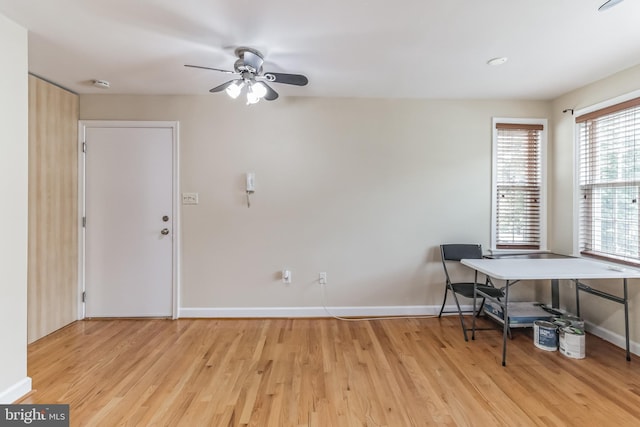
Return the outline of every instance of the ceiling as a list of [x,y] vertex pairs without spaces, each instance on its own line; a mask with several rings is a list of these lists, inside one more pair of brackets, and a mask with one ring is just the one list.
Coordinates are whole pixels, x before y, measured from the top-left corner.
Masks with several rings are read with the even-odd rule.
[[[273,85],[282,95],[332,97],[523,99],[547,100],[640,63],[640,0],[627,0],[604,12],[596,10],[606,0],[328,0],[315,1],[293,0],[134,0],[0,0],[0,13],[29,30],[29,71],[78,93],[151,94],[207,94],[209,89],[230,79],[228,74],[183,67],[186,63],[233,70],[234,47],[247,46],[259,49],[265,56],[265,71],[305,74],[310,80],[308,87]],[[508,62],[500,66],[487,66],[489,58],[508,56]],[[92,86],[96,78],[111,82],[109,91]]]

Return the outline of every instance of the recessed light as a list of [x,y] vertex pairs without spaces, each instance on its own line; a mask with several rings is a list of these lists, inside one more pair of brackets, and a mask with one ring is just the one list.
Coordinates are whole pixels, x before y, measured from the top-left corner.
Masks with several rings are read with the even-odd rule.
[[501,65],[507,62],[508,58],[506,57],[498,57],[488,60],[487,63],[488,65],[495,66]]

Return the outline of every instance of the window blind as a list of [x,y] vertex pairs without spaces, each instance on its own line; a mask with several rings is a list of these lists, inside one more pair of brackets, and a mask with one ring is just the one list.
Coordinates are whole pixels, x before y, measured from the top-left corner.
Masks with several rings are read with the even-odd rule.
[[580,216],[580,253],[632,263],[640,263],[640,245],[639,240],[640,218],[640,97],[621,104],[617,104],[576,118],[579,134],[580,166],[579,170],[580,200],[579,212]]
[[496,220],[496,249],[540,249],[541,231],[541,186],[542,182],[541,159],[541,137],[544,125],[532,124],[496,123],[497,136],[496,157]]

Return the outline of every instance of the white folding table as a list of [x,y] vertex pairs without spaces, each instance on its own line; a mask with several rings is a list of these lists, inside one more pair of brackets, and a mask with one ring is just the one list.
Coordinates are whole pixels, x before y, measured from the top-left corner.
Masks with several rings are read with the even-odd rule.
[[[479,272],[493,279],[505,281],[504,296],[501,302],[474,288],[474,313],[476,305],[475,297],[481,296],[495,302],[502,308],[504,317],[502,366],[506,366],[506,353],[508,329],[508,309],[509,287],[520,280],[542,280],[565,279],[574,281],[576,285],[576,295],[577,313],[580,317],[579,294],[580,290],[624,305],[626,349],[626,358],[630,361],[629,334],[628,296],[627,284],[628,279],[640,278],[640,270],[630,267],[616,265],[589,259],[568,257],[570,258],[542,259],[512,259],[508,258],[496,259],[462,259],[461,263]],[[623,296],[621,297],[598,290],[579,281],[586,279],[623,279]],[[475,316],[473,316],[472,338],[475,339]]]

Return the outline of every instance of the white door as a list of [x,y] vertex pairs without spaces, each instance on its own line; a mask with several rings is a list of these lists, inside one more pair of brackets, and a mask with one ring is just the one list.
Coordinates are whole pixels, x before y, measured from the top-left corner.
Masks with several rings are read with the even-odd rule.
[[173,315],[174,283],[174,193],[173,158],[176,127],[158,125],[138,127],[130,122],[124,127],[118,127],[118,122],[109,125],[84,122],[85,158],[85,258],[84,269],[85,317],[167,317]]

